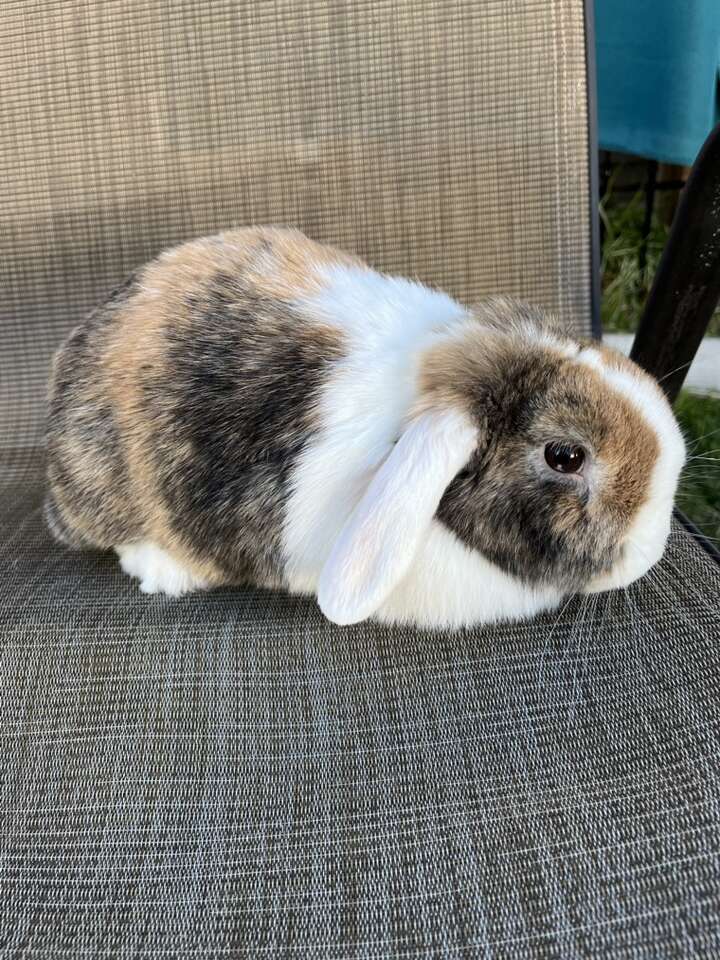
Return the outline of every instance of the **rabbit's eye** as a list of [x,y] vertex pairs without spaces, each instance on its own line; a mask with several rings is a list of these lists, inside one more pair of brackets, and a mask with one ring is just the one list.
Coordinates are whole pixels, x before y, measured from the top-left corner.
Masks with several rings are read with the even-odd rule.
[[578,473],[582,468],[585,458],[585,452],[582,447],[565,444],[557,442],[546,444],[545,451],[545,459],[548,465],[554,470],[561,473]]

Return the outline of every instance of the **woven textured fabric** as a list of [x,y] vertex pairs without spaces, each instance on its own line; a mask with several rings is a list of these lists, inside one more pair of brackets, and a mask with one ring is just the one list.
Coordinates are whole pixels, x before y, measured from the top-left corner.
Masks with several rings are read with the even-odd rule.
[[110,557],[69,554],[51,543],[40,519],[39,496],[24,489],[0,521],[1,740],[0,936],[3,956],[37,958],[164,957],[190,958],[293,957],[334,960],[429,957],[662,958],[720,955],[719,900],[720,806],[718,612],[720,569],[678,529],[660,571],[628,592],[574,602],[558,618],[447,635],[363,625],[339,630],[323,620],[314,603],[277,594],[228,590],[176,600],[141,595]]
[[591,280],[587,120],[582,3],[578,0],[355,0],[280,0],[274,2],[6,0],[0,12],[2,107],[0,227],[0,957],[81,960],[97,958],[303,958],[325,960],[438,957],[530,958],[711,956],[719,954],[718,568],[679,527],[662,566],[627,593],[570,602],[560,613],[523,624],[445,634],[362,625],[341,630],[322,619],[314,602],[250,590],[225,590],[174,600],[142,596],[110,556],[70,554],[51,541],[41,520],[43,399],[50,355],[66,330],[133,267],[175,241],[245,222],[288,223],[361,254],[382,269],[419,277],[469,301],[491,290],[512,293],[551,307],[577,332],[589,332]]
[[244,223],[296,224],[314,238],[360,253],[381,269],[421,278],[469,302],[487,292],[515,294],[555,309],[567,324],[586,334],[591,329],[587,111],[582,3],[578,0],[420,0],[410,4],[382,0],[279,0],[275,3],[228,0],[93,0],[5,0],[0,11],[2,112],[0,218],[0,443],[22,447],[37,442],[49,356],[66,330],[131,270],[173,242]]

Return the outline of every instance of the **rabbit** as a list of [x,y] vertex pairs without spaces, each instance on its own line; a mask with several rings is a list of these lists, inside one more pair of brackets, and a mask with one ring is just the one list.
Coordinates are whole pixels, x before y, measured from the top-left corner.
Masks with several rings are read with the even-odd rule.
[[446,629],[531,616],[556,607],[569,595],[626,587],[660,559],[669,534],[674,495],[685,456],[684,440],[666,398],[650,375],[600,342],[575,340],[541,309],[498,295],[469,306],[421,283],[379,273],[356,257],[313,241],[294,228],[246,227],[177,245],[138,270],[69,335],[55,357],[49,395],[47,524],[57,540],[74,549],[115,550],[123,570],[147,593],[181,594],[239,583],[315,596],[326,618],[341,626],[365,620]]

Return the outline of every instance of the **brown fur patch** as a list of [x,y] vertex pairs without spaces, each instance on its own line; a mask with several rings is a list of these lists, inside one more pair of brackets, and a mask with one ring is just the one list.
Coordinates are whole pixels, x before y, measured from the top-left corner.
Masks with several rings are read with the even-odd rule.
[[[659,454],[659,441],[654,431],[631,401],[613,389],[597,371],[579,365],[570,359],[562,364],[563,385],[558,387],[557,410],[553,410],[553,418],[557,423],[561,416],[569,431],[573,425],[580,423],[582,436],[587,437],[593,446],[593,451],[602,470],[600,500],[588,508],[597,510],[598,520],[605,516],[616,516],[620,522],[628,523],[646,499],[653,469]],[[563,402],[562,395],[570,389],[582,408]],[[556,402],[552,390],[548,401]]]
[[491,378],[498,364],[502,362],[502,354],[509,349],[507,338],[477,325],[469,319],[459,335],[440,341],[423,354],[418,375],[418,398],[411,415],[420,414],[431,408],[458,407],[468,412],[475,408],[478,383],[487,378]]

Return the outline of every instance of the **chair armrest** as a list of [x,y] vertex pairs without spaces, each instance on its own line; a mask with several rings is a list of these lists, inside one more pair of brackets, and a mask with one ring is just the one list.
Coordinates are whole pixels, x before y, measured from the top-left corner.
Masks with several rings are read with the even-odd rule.
[[695,162],[683,191],[667,243],[656,274],[631,351],[631,357],[657,378],[671,401],[677,396],[720,297],[720,123],[708,137]]

